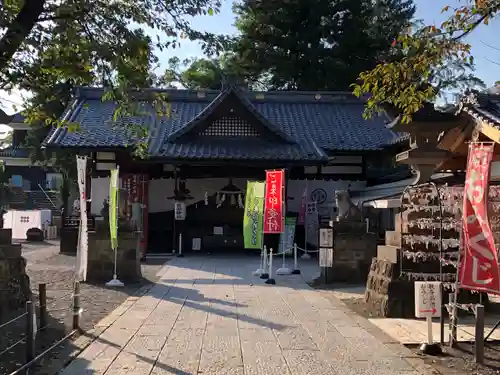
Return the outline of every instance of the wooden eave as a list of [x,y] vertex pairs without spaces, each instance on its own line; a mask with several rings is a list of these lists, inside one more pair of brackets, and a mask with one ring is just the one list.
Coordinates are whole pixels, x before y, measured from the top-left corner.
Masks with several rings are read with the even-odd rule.
[[396,155],[396,163],[407,164],[430,165],[436,165],[440,163],[445,159],[449,158],[451,154],[449,151],[437,149],[437,148],[431,150],[427,149],[417,148],[405,151]]

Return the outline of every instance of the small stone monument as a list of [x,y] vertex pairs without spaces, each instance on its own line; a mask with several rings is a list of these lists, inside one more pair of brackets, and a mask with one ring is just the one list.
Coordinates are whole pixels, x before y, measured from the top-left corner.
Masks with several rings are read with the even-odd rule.
[[348,191],[344,190],[335,192],[335,197],[337,208],[337,216],[332,215],[331,226],[333,229],[333,267],[323,268],[320,276],[313,281],[317,283],[350,282],[366,281],[372,259],[376,255],[377,245],[377,234],[367,232],[366,224],[362,220],[362,214],[360,208],[355,205],[352,201]]

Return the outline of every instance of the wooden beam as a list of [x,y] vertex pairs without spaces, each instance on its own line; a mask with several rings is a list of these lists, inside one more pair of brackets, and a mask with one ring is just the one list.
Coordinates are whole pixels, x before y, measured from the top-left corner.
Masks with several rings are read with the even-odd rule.
[[500,130],[484,121],[477,120],[476,123],[475,129],[486,136],[487,137],[492,141],[496,143],[500,143]]

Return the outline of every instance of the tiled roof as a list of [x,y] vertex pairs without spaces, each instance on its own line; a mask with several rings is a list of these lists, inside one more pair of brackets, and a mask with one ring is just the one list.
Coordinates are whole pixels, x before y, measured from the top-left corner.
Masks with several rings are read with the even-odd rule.
[[8,148],[0,149],[0,157],[21,158],[28,158],[30,155],[30,151],[24,148],[18,148],[6,147]]
[[[267,159],[290,160],[325,160],[325,152],[377,150],[397,140],[400,135],[386,128],[384,118],[368,120],[362,118],[364,103],[347,93],[275,92],[258,93],[235,90],[244,103],[267,128],[282,138],[283,142],[272,142],[262,139],[183,137],[196,127],[203,115],[216,105],[223,93],[219,91],[206,91],[202,95],[194,91],[182,90],[165,90],[170,106],[170,115],[159,118],[148,102],[141,102],[147,115],[126,118],[127,124],[137,124],[148,128],[149,148],[152,157],[181,158]],[[74,103],[64,114],[66,120],[79,124],[80,130],[73,133],[64,128],[52,130],[44,143],[50,147],[115,148],[130,145],[135,142],[126,130],[112,120],[117,105],[111,102],[101,101],[102,89],[84,88],[79,90]],[[136,100],[141,100],[140,93]]]
[[474,117],[482,121],[486,121],[492,123],[495,127],[500,127],[500,94],[490,94],[469,92],[463,100],[463,107],[465,111]]

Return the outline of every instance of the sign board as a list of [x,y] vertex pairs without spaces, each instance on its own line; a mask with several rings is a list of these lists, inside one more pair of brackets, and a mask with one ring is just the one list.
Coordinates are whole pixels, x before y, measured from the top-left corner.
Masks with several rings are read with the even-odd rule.
[[183,202],[175,202],[174,205],[174,214],[175,220],[185,220],[186,216],[186,204]]
[[192,241],[192,250],[195,251],[200,251],[201,249],[201,238],[193,238]]
[[333,228],[320,228],[319,233],[320,236],[319,241],[319,245],[320,247],[333,248]]
[[320,248],[319,253],[319,266],[322,267],[332,267],[333,265],[333,248]]
[[415,315],[417,318],[440,317],[441,313],[442,297],[441,295],[440,282],[436,281],[415,281]]

